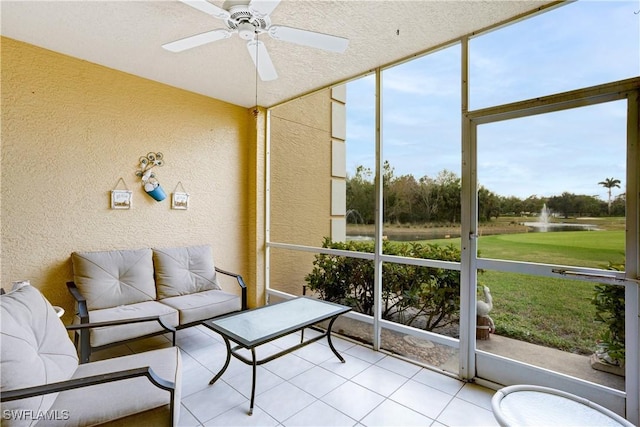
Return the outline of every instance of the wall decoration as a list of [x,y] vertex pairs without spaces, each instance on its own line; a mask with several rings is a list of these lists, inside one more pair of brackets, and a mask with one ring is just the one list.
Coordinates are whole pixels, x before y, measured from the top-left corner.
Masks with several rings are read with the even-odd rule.
[[[172,209],[183,210],[188,209],[189,195],[185,190],[181,182],[178,182],[172,194],[172,206],[171,204]],[[182,191],[180,192],[177,191],[180,187]]]
[[139,159],[140,168],[135,175],[141,178],[143,187],[146,193],[155,200],[159,202],[166,198],[166,194],[160,185],[155,174],[152,170],[156,165],[160,167],[164,165],[163,154],[159,152],[155,153],[153,152],[149,152],[146,157],[144,156]]
[[172,194],[172,209],[184,210],[188,209],[188,204],[189,194],[187,193],[180,192],[176,192]]
[[[132,193],[127,187],[122,177],[121,177],[114,188],[111,192],[111,209],[130,209],[132,202]],[[117,189],[121,182],[126,189],[122,190]]]

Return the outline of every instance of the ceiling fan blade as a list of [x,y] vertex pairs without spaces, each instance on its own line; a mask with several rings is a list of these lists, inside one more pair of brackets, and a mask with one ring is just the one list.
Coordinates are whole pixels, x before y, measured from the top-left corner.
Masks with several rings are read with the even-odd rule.
[[222,29],[215,30],[188,37],[162,45],[163,48],[172,52],[179,52],[213,42],[231,37],[232,32]]
[[247,43],[248,51],[256,67],[262,81],[269,81],[277,79],[278,76],[264,43],[258,40],[252,40]]
[[312,47],[332,52],[343,53],[348,46],[349,40],[345,38],[306,30],[283,26],[272,26],[268,29],[268,34],[275,39]]
[[228,19],[230,16],[229,12],[212,4],[205,0],[179,0],[183,3],[201,11],[205,13],[220,19]]
[[268,15],[277,7],[281,0],[252,0],[248,6],[250,11],[251,11],[259,17],[263,17]]

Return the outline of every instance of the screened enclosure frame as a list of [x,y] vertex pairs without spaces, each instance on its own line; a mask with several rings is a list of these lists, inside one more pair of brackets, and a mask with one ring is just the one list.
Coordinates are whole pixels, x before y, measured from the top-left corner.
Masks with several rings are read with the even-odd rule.
[[[353,312],[345,315],[370,324],[373,331],[373,349],[380,349],[382,328],[389,328],[455,348],[459,350],[459,365],[458,378],[495,388],[500,386],[521,383],[539,383],[581,395],[626,416],[634,424],[640,423],[640,295],[638,278],[640,269],[640,177],[639,121],[640,78],[633,78],[498,106],[469,111],[468,37],[455,42],[461,44],[462,73],[460,77],[462,94],[461,117],[462,185],[461,206],[461,263],[456,263],[385,255],[382,251],[382,175],[384,142],[382,138],[382,71],[396,64],[374,70],[376,79],[375,90],[375,159],[376,212],[374,253],[353,252],[272,241],[270,234],[271,213],[269,196],[272,185],[287,185],[272,182],[270,167],[270,135],[266,134],[265,275],[267,297],[291,298],[293,296],[271,288],[269,275],[272,249],[277,249],[360,258],[373,261],[376,304],[372,318]],[[483,258],[477,255],[478,220],[477,127],[485,124],[620,100],[627,100],[627,149],[626,180],[627,184],[625,248],[626,271],[620,272],[591,268]],[[477,274],[478,269],[527,274],[535,276],[612,284],[625,287],[626,313],[626,368],[625,391],[616,390],[584,380],[476,349],[476,318],[475,314]],[[460,308],[460,339],[455,339],[424,331],[419,331],[381,319],[380,303],[382,284],[382,270],[384,262],[427,266],[460,271],[461,279]],[[267,124],[271,118],[267,109]]]

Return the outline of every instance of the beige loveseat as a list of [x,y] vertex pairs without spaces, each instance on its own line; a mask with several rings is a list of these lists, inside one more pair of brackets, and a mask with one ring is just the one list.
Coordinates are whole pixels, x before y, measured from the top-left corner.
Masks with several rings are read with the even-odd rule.
[[[101,424],[127,426],[136,425],[161,426],[176,425],[179,418],[181,381],[181,356],[178,347],[171,347],[79,365],[76,350],[65,327],[50,304],[36,288],[26,285],[0,297],[0,398],[2,402],[2,426],[84,426]],[[71,326],[71,328],[90,328],[91,324]]]
[[[169,332],[173,334],[175,345],[175,330],[197,324],[205,320],[233,312],[246,309],[246,287],[241,276],[215,267],[210,245],[184,247],[105,251],[91,252],[74,252],[71,256],[75,281],[67,283],[68,289],[75,299],[77,307],[76,323],[103,322],[125,319],[137,319],[141,322],[80,331],[76,338],[77,345],[79,340],[81,363],[88,362],[92,351],[132,340]],[[218,274],[231,276],[240,288],[240,295],[222,290],[218,280]],[[148,322],[149,318],[155,318],[156,322]]]

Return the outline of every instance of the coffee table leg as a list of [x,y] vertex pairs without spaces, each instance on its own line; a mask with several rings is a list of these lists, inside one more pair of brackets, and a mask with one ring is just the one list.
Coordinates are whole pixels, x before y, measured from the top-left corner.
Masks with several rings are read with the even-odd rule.
[[222,375],[225,372],[229,365],[231,357],[231,348],[229,340],[225,337],[223,336],[227,349],[227,356],[226,361],[224,365],[220,371],[213,377],[209,383],[210,385],[216,382]]
[[257,368],[256,357],[255,348],[251,348],[252,360],[252,372],[253,370],[252,382],[251,399],[249,412],[248,415],[252,415],[254,406],[255,394],[256,380]]
[[346,363],[344,359],[338,352],[335,348],[332,342],[331,337],[331,332],[333,325],[333,324],[337,319],[337,317],[334,317],[330,322],[327,329],[327,340],[331,349],[333,352],[342,363]]

